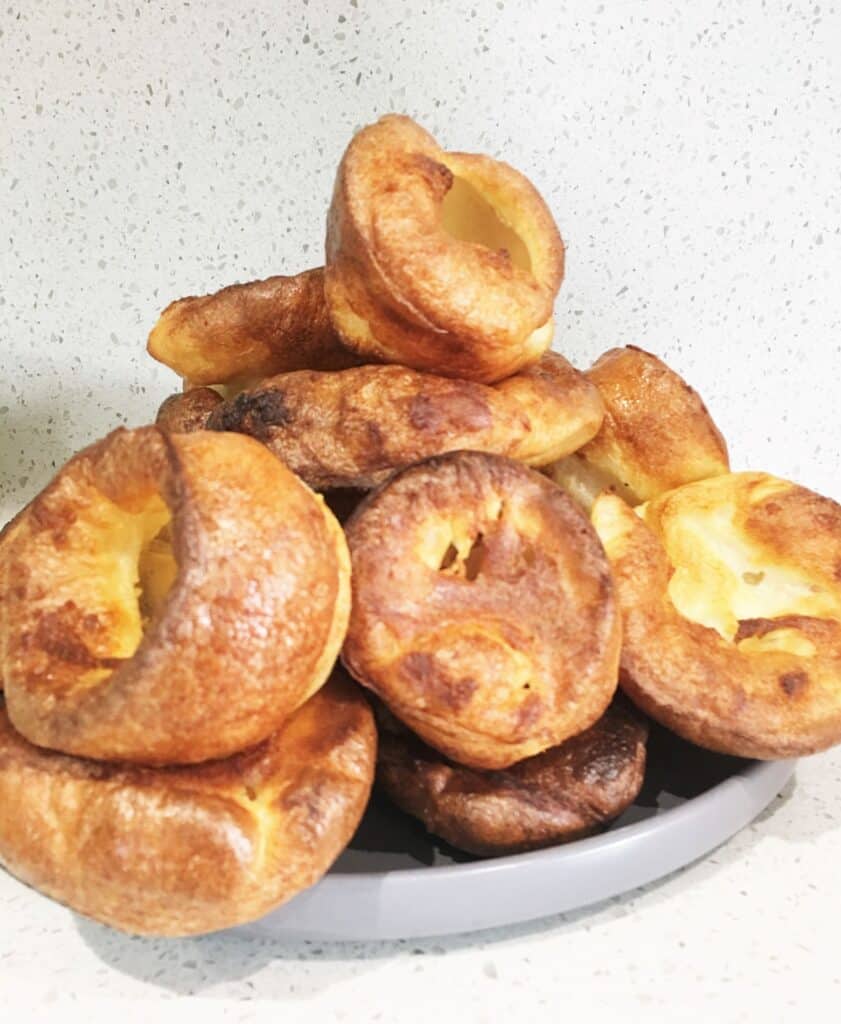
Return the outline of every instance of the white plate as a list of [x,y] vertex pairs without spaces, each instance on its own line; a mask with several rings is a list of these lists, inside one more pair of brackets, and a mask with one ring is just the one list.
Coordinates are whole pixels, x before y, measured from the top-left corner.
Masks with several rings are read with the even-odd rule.
[[635,804],[605,833],[562,846],[531,853],[477,861],[428,836],[422,826],[376,796],[348,850],[320,883],[275,912],[237,931],[292,939],[355,940],[407,938],[463,932],[526,921],[579,908],[652,881],[704,855],[754,819],[780,791],[793,772],[795,761],[751,762],[714,754],[686,744],[664,731],[652,729],[645,784]]

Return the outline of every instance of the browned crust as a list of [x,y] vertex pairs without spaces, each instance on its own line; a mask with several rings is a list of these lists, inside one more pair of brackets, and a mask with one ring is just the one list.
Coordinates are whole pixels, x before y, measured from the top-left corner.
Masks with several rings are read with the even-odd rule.
[[[2,569],[3,553],[13,533],[17,529],[29,506],[27,505],[7,522],[0,531],[0,651],[2,651],[2,639],[7,629],[6,610],[7,606],[6,589],[2,584]],[[0,673],[0,696],[4,691],[4,682],[2,670]]]
[[[534,361],[551,343],[551,330],[545,331],[538,344],[532,335],[551,319],[554,300],[563,278],[564,252],[562,240],[547,205],[525,177],[506,164],[482,156],[444,152],[428,133],[406,116],[388,115],[356,134],[340,162],[328,218],[325,292],[332,319],[345,344],[367,357],[402,364],[430,372],[484,382],[499,381]],[[531,272],[515,266],[507,252],[452,238],[441,226],[441,205],[455,174],[467,178],[495,206],[500,203],[533,257]]]
[[[167,435],[149,426],[132,431],[118,430],[73,458],[23,513],[0,548],[0,589],[4,604],[0,662],[11,721],[33,743],[84,756],[156,764],[185,763],[226,756],[265,738],[326,679],[344,635],[349,599],[349,562],[342,531],[322,502],[267,450],[247,437],[204,432]],[[173,546],[179,570],[161,615],[150,623],[134,655],[117,662],[112,632],[123,607],[90,574],[91,559],[102,558],[101,514],[114,506],[136,512],[157,492],[172,512]],[[102,672],[97,682],[87,682],[91,669]]]
[[208,418],[215,408],[223,402],[222,396],[211,388],[202,386],[176,393],[167,397],[161,405],[156,416],[155,425],[162,430],[171,433],[191,433],[205,428]]
[[481,856],[519,853],[577,839],[599,830],[619,815],[633,802],[644,781],[648,725],[624,703],[614,703],[590,729],[543,753],[501,771],[478,771],[450,762],[405,730],[380,729],[377,765],[377,784],[400,808],[421,820],[429,831],[462,850]]
[[[679,735],[703,747],[728,754],[763,759],[795,757],[817,752],[841,741],[841,621],[789,615],[773,621],[752,619],[743,621],[735,640],[766,634],[773,628],[795,628],[815,646],[816,654],[807,658],[784,650],[746,651],[714,630],[681,617],[667,592],[673,568],[657,535],[621,499],[605,494],[594,506],[593,520],[610,556],[622,614],[624,634],[620,686],[643,711]],[[771,559],[794,559],[821,586],[831,587],[833,567],[841,567],[841,506],[792,483],[790,489],[756,505],[739,526]],[[736,474],[748,489],[769,479],[765,474]]]
[[147,347],[150,354],[193,384],[203,385],[232,383],[300,369],[340,369],[356,364],[359,360],[342,345],[331,325],[324,299],[324,268],[317,268],[292,276],[275,276],[264,280],[228,286],[211,295],[186,297],[171,303],[163,312],[149,336]]
[[245,432],[266,444],[311,486],[318,488],[370,488],[385,479],[391,472],[426,457],[462,448],[494,452],[539,466],[579,447],[599,429],[603,413],[597,390],[559,354],[547,352],[537,364],[493,387],[424,373],[398,366],[365,366],[334,373],[302,372],[275,377],[217,407],[206,421],[210,429]]
[[587,520],[567,496],[543,476],[509,460],[478,452],[455,452],[407,468],[367,499],[345,526],[352,559],[352,615],[342,657],[352,674],[429,744],[462,764],[489,769],[506,767],[561,742],[593,724],[606,709],[616,688],[620,630],[607,560]]
[[634,345],[605,352],[586,374],[597,387],[605,404],[605,418],[599,433],[577,453],[578,457],[614,476],[632,502],[646,501],[680,485],[726,473],[729,469],[727,446],[698,393],[659,358]]
[[0,862],[17,877],[77,911],[125,932],[150,935],[193,935],[233,926],[259,917],[319,880],[349,841],[365,809],[373,776],[376,739],[372,715],[363,697],[345,680],[332,680],[288,719],[280,730],[257,747],[230,758],[193,767],[150,769],[83,760],[43,750],[28,743],[12,727],[0,701]]

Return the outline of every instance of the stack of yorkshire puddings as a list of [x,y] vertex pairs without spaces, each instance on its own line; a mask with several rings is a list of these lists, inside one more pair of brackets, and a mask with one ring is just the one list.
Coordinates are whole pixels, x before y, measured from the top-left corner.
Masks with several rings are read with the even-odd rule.
[[75,456],[3,532],[0,549],[0,860],[13,874],[85,914],[131,932],[177,935],[218,929],[260,916],[319,879],[349,841],[364,811],[375,773],[383,793],[450,843],[481,856],[564,842],[597,829],[632,802],[643,781],[648,717],[705,749],[758,758],[791,757],[841,742],[841,506],[794,484],[760,473],[730,473],[725,443],[696,393],[660,360],[635,347],[609,351],[585,374],[551,351],[553,303],[563,276],[564,246],[547,206],[520,172],[487,157],[446,151],[407,117],[389,116],[355,135],[342,159],[328,216],[325,267],[170,304],[149,336],[149,352],[182,376],[185,390],[164,402],[155,426],[116,431]]

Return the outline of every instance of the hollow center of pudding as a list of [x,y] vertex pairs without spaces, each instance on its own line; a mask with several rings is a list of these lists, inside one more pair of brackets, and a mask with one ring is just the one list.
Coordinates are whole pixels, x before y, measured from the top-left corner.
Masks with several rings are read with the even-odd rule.
[[440,560],[439,572],[459,577],[469,582],[475,581],[480,573],[486,550],[483,532],[479,531],[473,538],[462,545],[461,549],[451,540]]
[[173,551],[170,520],[167,520],[160,530],[142,545],[138,558],[138,604],[142,623],[146,629],[150,622],[159,617],[176,576],[178,567]]
[[466,179],[455,176],[451,187],[444,198],[441,208],[442,227],[452,237],[461,241],[474,243],[494,251],[506,250],[514,266],[527,272],[531,272],[532,264],[528,248],[518,234],[504,222],[491,204]]
[[[734,509],[724,501],[717,507],[700,507],[668,518],[665,524],[649,523],[659,532],[674,570],[668,586],[669,596],[675,608],[684,618],[716,630],[724,639],[735,642],[746,651],[785,651],[803,656],[815,654],[814,645],[802,632],[790,625],[789,617],[798,616],[822,619],[841,619],[841,593],[811,578],[797,566],[752,543],[734,521]],[[759,623],[760,629],[744,628]],[[776,629],[773,620],[780,620]]]
[[442,576],[472,583],[478,580],[482,574],[493,533],[498,529],[505,507],[501,498],[494,495],[477,502],[476,506],[468,511],[460,511],[448,516],[432,517],[424,523],[424,527],[418,534],[417,556],[422,563]]
[[138,511],[128,511],[110,502],[100,510],[96,564],[88,582],[94,592],[89,607],[96,608],[100,625],[107,624],[107,656],[116,659],[128,659],[135,653],[148,626],[160,613],[177,571],[177,567],[169,537],[171,512],[159,494],[152,492]]

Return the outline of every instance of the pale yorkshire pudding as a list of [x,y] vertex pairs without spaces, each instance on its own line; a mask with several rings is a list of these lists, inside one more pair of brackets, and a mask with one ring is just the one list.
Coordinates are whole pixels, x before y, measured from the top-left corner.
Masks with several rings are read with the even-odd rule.
[[616,496],[604,494],[595,503],[592,519],[613,566],[624,626],[621,686],[641,708],[670,729],[702,747],[744,757],[773,758],[805,755],[841,741],[841,506],[802,487],[761,473],[738,473],[685,485],[633,511]]
[[352,613],[342,658],[353,676],[381,698],[391,711],[432,746],[457,762],[480,768],[503,768],[557,744],[592,725],[606,709],[616,689],[621,628],[607,560],[592,528],[574,502],[546,477],[508,459],[477,452],[455,452],[408,467],[366,499],[345,525],[352,563]]
[[644,781],[648,725],[624,703],[613,703],[595,725],[555,747],[501,771],[479,771],[448,761],[405,729],[396,731],[385,725],[378,731],[377,784],[399,808],[421,820],[429,831],[462,850],[481,856],[518,853],[574,840],[599,830],[632,804]]
[[205,422],[210,429],[245,432],[265,443],[313,488],[372,488],[394,470],[432,455],[463,448],[493,452],[539,467],[577,448],[597,432],[604,410],[596,388],[557,353],[546,353],[535,365],[494,386],[443,377],[396,366],[365,366],[334,373],[301,372],[277,376],[215,408]]
[[339,166],[327,224],[325,293],[332,321],[345,344],[365,357],[398,363],[439,374],[489,383],[503,379],[536,360],[551,345],[553,304],[563,277],[565,248],[549,209],[531,183],[510,165],[480,155],[444,152],[427,132],[406,116],[389,115],[360,131],[349,144]]
[[197,385],[234,384],[297,369],[340,369],[358,363],[358,358],[342,346],[330,322],[324,298],[324,268],[317,268],[292,276],[275,276],[265,280],[233,285],[206,296],[183,298],[172,303],[164,310],[148,338],[147,349],[152,356],[172,369],[186,380]]
[[205,428],[208,419],[213,410],[224,401],[223,397],[212,388],[201,386],[178,392],[167,397],[159,408],[155,422],[156,426],[166,432],[187,433],[194,432]]
[[635,505],[684,484],[729,472],[727,445],[698,394],[675,372],[655,356],[631,345],[605,352],[585,375],[598,388],[605,405],[605,419],[598,434],[577,452],[548,468],[547,473],[589,510],[598,494],[607,489]]
[[194,935],[232,926],[258,918],[319,880],[349,841],[366,807],[374,772],[376,737],[372,715],[362,694],[346,680],[332,680],[289,717],[280,730],[254,748],[224,760],[189,767],[148,768],[91,761],[43,750],[29,743],[13,729],[0,701],[0,861],[12,874],[77,911],[113,927],[135,934],[177,936]]
[[345,633],[349,600],[349,560],[342,530],[321,501],[265,448],[247,437],[209,433],[170,434],[150,427],[117,431],[75,456],[14,522],[0,543],[0,674],[4,678],[8,714],[14,726],[32,743],[83,756],[155,764],[185,763],[226,756],[267,737],[328,678]]

